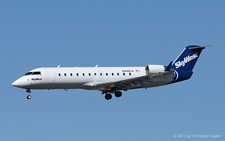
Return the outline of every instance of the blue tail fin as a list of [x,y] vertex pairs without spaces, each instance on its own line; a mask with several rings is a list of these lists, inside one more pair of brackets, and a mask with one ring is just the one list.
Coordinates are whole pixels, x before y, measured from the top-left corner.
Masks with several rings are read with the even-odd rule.
[[171,69],[174,70],[175,73],[174,82],[177,82],[189,79],[192,76],[193,72],[194,71],[192,71],[203,49],[205,49],[206,46],[204,46],[190,45],[191,46],[187,46],[173,62],[171,66]]
[[175,70],[192,71],[202,51],[205,47],[203,47],[195,45],[189,45],[191,46],[187,46],[175,60],[172,65],[171,68]]

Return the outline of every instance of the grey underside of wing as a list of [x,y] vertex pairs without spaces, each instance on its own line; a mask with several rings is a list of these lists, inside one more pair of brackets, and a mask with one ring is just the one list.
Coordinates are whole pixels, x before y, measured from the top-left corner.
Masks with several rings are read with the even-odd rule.
[[131,80],[126,81],[117,83],[116,82],[115,87],[119,88],[121,90],[126,90],[124,91],[131,89],[144,88],[153,87],[166,84],[172,81],[173,81],[174,77],[174,72],[172,71],[169,72],[159,73],[151,75],[147,75],[142,77]]
[[150,86],[154,87],[165,83],[166,84],[172,82],[174,78],[174,73],[173,71],[169,71],[167,72],[159,73],[150,75],[146,75],[134,78],[119,81],[103,82],[93,82],[85,84],[85,86],[90,87],[94,87],[99,90],[103,91],[105,90],[109,90],[114,87],[115,88],[116,88],[119,90],[123,90],[125,91],[131,89],[143,88],[152,87]]

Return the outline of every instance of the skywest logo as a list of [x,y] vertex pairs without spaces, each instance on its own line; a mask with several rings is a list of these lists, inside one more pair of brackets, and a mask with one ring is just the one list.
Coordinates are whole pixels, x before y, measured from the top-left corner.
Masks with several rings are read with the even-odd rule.
[[31,80],[35,81],[38,80],[42,80],[42,78],[32,78]]
[[189,56],[185,57],[183,61],[179,61],[175,63],[176,68],[178,68],[182,66],[184,67],[186,64],[187,63],[193,60],[198,57],[197,53],[196,53],[191,56],[187,55]]

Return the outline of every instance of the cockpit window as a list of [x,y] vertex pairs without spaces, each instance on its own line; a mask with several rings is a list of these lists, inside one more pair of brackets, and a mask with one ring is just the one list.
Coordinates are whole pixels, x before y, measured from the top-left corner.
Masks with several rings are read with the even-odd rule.
[[33,72],[29,72],[24,75],[31,75],[32,73]]
[[39,71],[37,72],[29,72],[24,75],[41,75],[41,72]]
[[41,72],[33,72],[32,75],[41,75]]

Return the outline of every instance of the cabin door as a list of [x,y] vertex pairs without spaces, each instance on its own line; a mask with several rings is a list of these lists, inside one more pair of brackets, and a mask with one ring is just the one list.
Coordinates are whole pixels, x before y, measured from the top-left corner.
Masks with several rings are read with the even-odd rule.
[[47,69],[48,79],[48,84],[55,84],[55,73],[53,69],[54,68],[49,68]]

